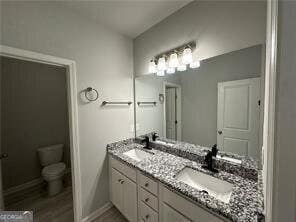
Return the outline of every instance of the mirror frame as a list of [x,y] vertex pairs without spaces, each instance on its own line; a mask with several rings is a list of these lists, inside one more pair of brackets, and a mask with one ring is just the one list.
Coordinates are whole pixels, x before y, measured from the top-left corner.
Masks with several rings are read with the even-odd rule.
[[275,166],[274,165],[274,151],[275,129],[275,116],[276,94],[276,87],[277,75],[276,71],[277,61],[277,47],[278,13],[278,0],[267,0],[267,9],[266,52],[266,63],[265,94],[264,105],[265,103],[264,112],[263,135],[263,165],[263,174],[264,194],[265,214],[265,222],[272,222],[274,221],[272,217],[273,216],[274,202],[275,196],[273,192],[274,186],[278,183],[274,179]]

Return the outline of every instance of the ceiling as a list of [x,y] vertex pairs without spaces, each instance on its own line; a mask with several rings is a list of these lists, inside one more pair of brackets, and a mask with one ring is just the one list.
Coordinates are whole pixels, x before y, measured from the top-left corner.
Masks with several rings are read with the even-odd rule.
[[162,20],[175,12],[193,0],[108,0],[89,1],[73,0],[71,1],[63,1],[62,5],[78,14],[110,28],[120,33],[128,36],[134,38]]

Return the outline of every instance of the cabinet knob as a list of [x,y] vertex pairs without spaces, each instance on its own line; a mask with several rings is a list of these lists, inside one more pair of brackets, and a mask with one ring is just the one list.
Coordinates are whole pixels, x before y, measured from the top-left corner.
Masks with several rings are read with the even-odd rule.
[[123,180],[119,183],[123,184],[124,182],[124,180]]
[[149,200],[149,198],[147,198],[146,197],[145,202],[148,202]]
[[149,185],[149,183],[147,181],[145,184],[145,187],[148,187]]
[[118,178],[118,182],[121,182],[123,180],[119,179]]
[[9,154],[3,153],[1,154],[0,155],[0,159],[3,159],[8,157],[8,155]]
[[149,218],[149,214],[148,213],[145,217],[147,220]]

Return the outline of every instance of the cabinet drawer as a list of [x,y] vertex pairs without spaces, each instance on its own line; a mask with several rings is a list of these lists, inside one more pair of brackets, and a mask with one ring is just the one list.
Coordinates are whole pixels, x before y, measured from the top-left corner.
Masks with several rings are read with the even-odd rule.
[[140,222],[158,222],[158,214],[153,210],[146,205],[142,202],[140,202],[139,205],[140,216],[139,219]]
[[157,196],[158,194],[158,183],[156,182],[152,179],[146,176],[144,176],[141,172],[139,179],[140,186],[144,188],[153,194]]
[[205,222],[203,221],[210,222],[222,222],[223,220],[198,206],[198,205],[194,204],[190,201],[173,192],[162,186],[161,186],[162,200],[162,201],[166,203],[176,210],[176,211],[180,212],[191,220],[193,221],[200,222]]
[[142,201],[152,208],[156,211],[158,211],[158,198],[152,194],[142,188],[140,188],[140,192],[139,197],[140,195],[140,200]]
[[127,177],[135,182],[136,182],[136,170],[130,167],[125,164],[124,164],[110,156],[110,160],[111,166],[123,174]]

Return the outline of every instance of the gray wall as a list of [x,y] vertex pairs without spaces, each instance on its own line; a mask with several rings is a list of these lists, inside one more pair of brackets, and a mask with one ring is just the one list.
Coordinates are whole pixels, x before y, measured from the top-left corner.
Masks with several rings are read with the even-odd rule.
[[41,177],[41,168],[37,154],[37,148],[53,144],[61,143],[65,144],[64,151],[64,161],[69,168],[70,166],[69,129],[68,118],[66,84],[66,69],[62,67],[53,66],[14,59],[10,58],[0,57],[1,67],[0,74],[2,79],[1,92],[1,106],[2,122],[1,126],[2,138],[1,144],[3,152],[8,154],[9,158],[3,159],[2,163],[4,190],[30,181]]
[[100,103],[104,100],[133,100],[133,55],[132,40],[108,29],[83,18],[72,12],[63,9],[58,2],[16,2],[1,2],[1,44],[34,51],[75,60],[77,65],[77,85],[79,92],[89,86],[95,87],[100,92],[100,99],[90,104],[83,103],[78,97],[78,108],[81,174],[82,188],[82,203],[84,217],[101,207],[109,201],[108,167],[106,155],[106,144],[112,142],[133,136],[133,132],[129,132],[133,123],[133,107],[109,108],[101,108]]
[[145,75],[135,79],[135,92],[136,102],[141,101],[156,101],[158,105],[154,106],[136,106],[136,125],[137,129],[136,131],[136,135],[141,135],[153,132],[151,131],[157,132],[160,137],[163,137],[164,115],[163,113],[164,109],[164,103],[159,102],[159,94],[165,94],[163,85],[165,81],[166,82],[180,84],[180,75],[167,75],[163,77],[157,77],[153,75]]
[[278,28],[279,37],[277,73],[278,77],[277,88],[276,123],[275,152],[275,168],[274,197],[273,222],[286,221],[292,222],[296,221],[296,175],[295,171],[296,149],[296,139],[295,135],[296,129],[296,75],[296,46],[295,48],[296,34],[295,24],[296,18],[296,1],[285,1],[281,0],[279,4],[279,19]]
[[165,19],[139,36],[134,41],[134,59],[135,75],[140,76],[148,73],[148,67],[150,59],[154,56],[158,54],[181,45],[195,39],[198,44],[198,50],[195,51],[195,56],[202,60],[233,51],[252,46],[265,43],[266,19],[266,6],[265,1],[194,1]]
[[261,77],[261,55],[262,47],[259,45],[229,53],[202,61],[200,68],[196,69],[190,69],[185,72],[177,73],[181,76],[182,94],[182,133],[184,141],[209,147],[218,142],[216,133],[217,127],[217,86],[218,82],[230,81],[257,77]]

